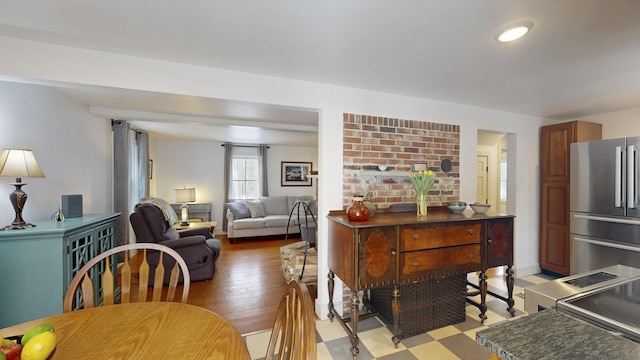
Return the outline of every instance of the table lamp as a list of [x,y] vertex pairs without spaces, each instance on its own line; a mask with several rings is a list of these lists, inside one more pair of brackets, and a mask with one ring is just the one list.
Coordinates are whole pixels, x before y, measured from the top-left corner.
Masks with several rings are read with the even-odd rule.
[[195,202],[196,198],[196,188],[183,188],[181,189],[174,189],[174,194],[176,203],[182,203],[181,210],[181,220],[180,225],[188,225],[188,207],[187,202]]
[[22,216],[22,212],[27,199],[27,194],[20,188],[27,184],[22,182],[22,177],[43,177],[45,176],[41,170],[31,150],[23,149],[4,149],[0,155],[0,177],[16,177],[16,182],[11,184],[17,188],[9,195],[10,200],[15,211],[15,218],[11,225],[6,226],[0,229],[0,230],[11,229],[23,229],[31,226],[35,227],[35,225],[25,222]]

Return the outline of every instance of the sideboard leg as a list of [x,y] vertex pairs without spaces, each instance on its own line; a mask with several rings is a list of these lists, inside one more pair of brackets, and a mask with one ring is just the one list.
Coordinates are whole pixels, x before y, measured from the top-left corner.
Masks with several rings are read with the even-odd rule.
[[351,301],[351,315],[352,331],[351,338],[352,346],[351,351],[354,360],[356,359],[359,352],[358,345],[359,347],[359,339],[357,334],[359,315],[359,305],[358,290],[353,290]]
[[485,271],[484,268],[480,274],[480,279],[479,283],[481,300],[479,305],[481,306],[479,307],[481,312],[479,316],[481,320],[482,325],[487,318],[486,314],[487,308],[486,304],[487,286],[487,280],[488,278]]
[[335,277],[334,273],[330,270],[328,274],[328,293],[329,297],[328,310],[328,317],[331,323],[332,321],[333,323],[334,316],[333,312],[334,306],[333,302],[334,286],[334,277]]
[[513,297],[514,281],[514,272],[512,268],[511,264],[507,266],[507,274],[506,281],[508,292],[507,304],[508,306],[507,311],[513,316],[515,316],[514,301]]
[[394,335],[392,336],[392,340],[396,349],[400,342],[399,336],[400,330],[399,318],[400,306],[400,300],[399,302],[400,295],[400,291],[398,286],[394,286],[394,289],[392,295],[392,309],[394,328]]

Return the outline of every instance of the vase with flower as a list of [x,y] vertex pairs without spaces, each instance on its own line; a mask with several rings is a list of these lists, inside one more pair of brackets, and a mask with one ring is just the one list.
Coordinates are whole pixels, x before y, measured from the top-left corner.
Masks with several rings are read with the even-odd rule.
[[410,181],[416,191],[417,213],[418,216],[427,216],[427,203],[426,196],[429,190],[433,187],[435,180],[434,174],[432,170],[424,170],[420,171],[412,172],[409,176]]

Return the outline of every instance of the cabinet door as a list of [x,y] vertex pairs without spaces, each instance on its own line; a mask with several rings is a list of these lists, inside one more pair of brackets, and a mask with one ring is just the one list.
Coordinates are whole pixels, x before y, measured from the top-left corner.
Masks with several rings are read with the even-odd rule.
[[395,227],[386,227],[368,228],[359,230],[359,257],[358,261],[359,265],[359,288],[367,288],[376,286],[387,285],[395,281],[397,256],[397,249],[396,232]]
[[569,154],[569,144],[574,140],[575,122],[570,122],[541,127],[541,175],[543,180],[559,181],[568,182],[570,177]]
[[484,268],[490,268],[505,265],[511,265],[513,262],[513,221],[512,217],[507,219],[492,219],[486,221],[486,238],[484,242],[485,246],[485,256],[486,260]]
[[569,275],[570,270],[569,211],[569,188],[564,184],[543,182],[541,190],[542,192],[541,222],[540,231],[540,264],[541,268],[561,274],[565,275]]
[[[64,239],[67,249],[65,269],[65,275],[64,292],[66,293],[68,285],[80,269],[84,265],[95,256],[115,246],[115,222],[111,222],[100,226],[67,236]],[[94,284],[98,284],[94,297],[99,304],[102,298],[102,281],[101,277],[105,270],[103,263],[96,265],[90,273],[91,280]],[[114,275],[117,271],[117,260],[114,255],[111,259],[111,270]],[[77,305],[81,304],[81,298],[78,292],[75,302]]]

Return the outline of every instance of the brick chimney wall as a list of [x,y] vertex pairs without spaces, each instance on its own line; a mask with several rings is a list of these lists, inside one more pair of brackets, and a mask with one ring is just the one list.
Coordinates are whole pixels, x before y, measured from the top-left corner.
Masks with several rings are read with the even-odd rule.
[[[377,208],[385,208],[398,203],[415,203],[415,192],[408,177],[414,163],[426,164],[436,175],[436,182],[433,189],[427,194],[428,206],[443,206],[449,201],[458,201],[460,194],[459,172],[460,142],[460,127],[457,125],[344,113],[343,118],[343,206],[351,204],[353,195],[361,195],[376,205]],[[450,171],[445,173],[440,167],[443,159],[449,159],[452,165]],[[384,171],[378,170],[378,166],[387,166]]]

